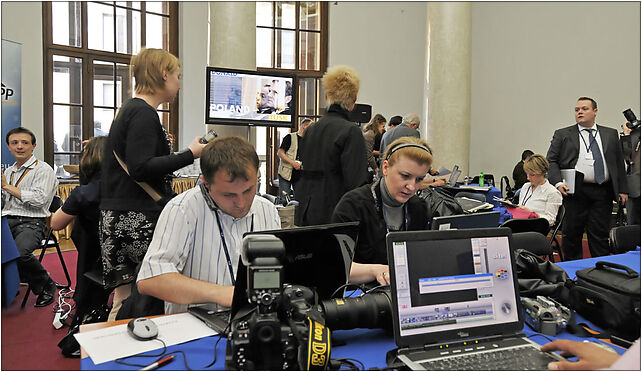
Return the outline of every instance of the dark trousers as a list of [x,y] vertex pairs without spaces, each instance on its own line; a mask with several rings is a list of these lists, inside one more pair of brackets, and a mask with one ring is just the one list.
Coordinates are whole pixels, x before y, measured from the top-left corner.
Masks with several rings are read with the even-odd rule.
[[640,210],[641,201],[640,197],[634,198],[629,197],[626,204],[627,214],[627,225],[640,225],[641,215],[641,208]]
[[577,185],[575,194],[564,197],[563,204],[566,210],[563,227],[562,244],[563,253],[566,260],[582,259],[582,236],[586,228],[590,253],[592,257],[604,256],[609,254],[608,238],[612,209],[612,185],[610,181],[601,185],[589,183]]
[[44,218],[15,217],[9,216],[7,220],[18,250],[20,255],[17,261],[20,278],[28,283],[34,293],[40,294],[47,283],[51,280],[48,273],[41,264],[36,256],[33,255],[33,251],[41,246],[42,241],[45,237],[46,225]]

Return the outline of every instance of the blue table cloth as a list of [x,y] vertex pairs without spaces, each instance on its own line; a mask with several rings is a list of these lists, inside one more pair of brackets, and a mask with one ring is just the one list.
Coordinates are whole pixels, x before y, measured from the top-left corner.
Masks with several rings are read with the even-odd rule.
[[1,217],[2,229],[2,239],[1,237],[2,257],[2,306],[6,308],[9,307],[16,296],[18,292],[20,283],[19,275],[17,265],[17,259],[20,255],[16,246],[6,217]]

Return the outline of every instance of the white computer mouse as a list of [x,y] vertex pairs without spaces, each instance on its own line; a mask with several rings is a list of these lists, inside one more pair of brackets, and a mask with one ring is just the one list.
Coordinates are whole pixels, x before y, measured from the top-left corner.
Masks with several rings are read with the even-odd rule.
[[128,323],[127,328],[129,334],[136,339],[141,341],[150,340],[156,338],[158,334],[158,328],[156,324],[151,320],[147,318],[141,317],[133,319]]

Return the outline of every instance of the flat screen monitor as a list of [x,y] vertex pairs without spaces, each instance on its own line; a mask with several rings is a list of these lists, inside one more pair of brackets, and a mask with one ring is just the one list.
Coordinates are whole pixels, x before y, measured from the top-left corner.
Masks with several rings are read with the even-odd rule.
[[[283,241],[285,249],[285,256],[282,260],[284,275],[284,283],[302,285],[310,288],[316,291],[320,300],[329,299],[336,290],[347,282],[355,250],[359,232],[359,222],[348,222],[286,229],[246,233],[245,236],[252,234],[267,234],[276,236]],[[237,271],[232,310],[232,316],[247,302],[247,269],[243,264],[242,260],[239,260]],[[343,296],[343,291],[336,292],[339,297]]]
[[295,121],[296,89],[297,83],[294,75],[280,72],[269,72],[249,71],[207,67],[206,72],[206,93],[205,120],[206,124],[248,126],[270,126],[294,128]]

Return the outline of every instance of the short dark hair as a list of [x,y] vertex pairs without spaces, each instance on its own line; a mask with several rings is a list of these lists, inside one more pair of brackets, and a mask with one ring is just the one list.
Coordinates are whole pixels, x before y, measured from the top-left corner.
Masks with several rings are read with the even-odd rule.
[[98,136],[90,139],[84,147],[79,167],[88,180],[91,180],[100,174],[102,164],[103,154],[107,138],[106,136]]
[[526,160],[526,159],[534,154],[534,152],[530,150],[524,150],[521,156],[522,161]]
[[595,100],[589,97],[588,97],[582,96],[584,97],[579,97],[577,101],[582,101],[586,100],[591,101],[593,110],[597,109],[597,104]]
[[389,122],[389,126],[395,126],[401,124],[401,123],[403,119],[401,116],[394,116],[392,117],[391,117]]
[[258,171],[259,165],[259,158],[253,146],[245,139],[235,136],[218,138],[209,143],[202,151],[200,159],[200,163],[201,171],[206,182],[213,183],[215,174],[221,169],[227,172],[231,177],[233,182],[238,177],[248,180],[248,167],[251,167]]
[[13,129],[12,129],[7,133],[6,138],[6,143],[8,146],[9,142],[9,137],[14,134],[23,133],[29,134],[31,137],[32,141],[32,145],[36,145],[36,138],[33,132],[26,128],[22,127],[17,127]]

